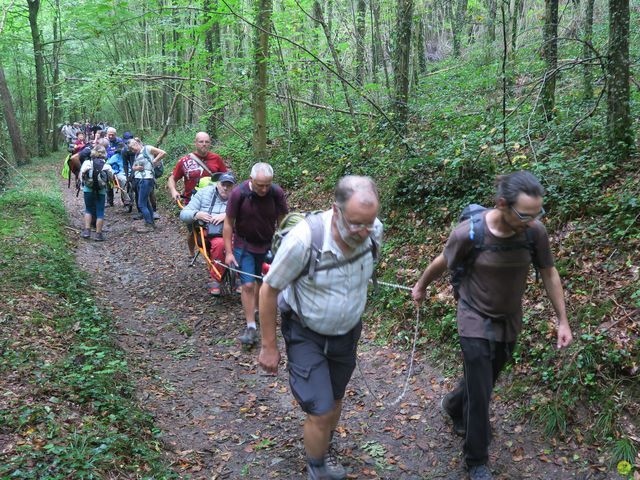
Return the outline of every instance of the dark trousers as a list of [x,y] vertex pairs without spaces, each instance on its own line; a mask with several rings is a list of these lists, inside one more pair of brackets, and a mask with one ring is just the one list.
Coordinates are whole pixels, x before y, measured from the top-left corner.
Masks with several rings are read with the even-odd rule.
[[466,429],[466,435],[463,448],[466,464],[470,466],[487,464],[488,458],[488,449],[491,438],[489,415],[489,405],[493,388],[504,366],[511,358],[515,343],[491,342],[485,339],[461,337],[460,342],[464,363],[464,377],[453,391],[447,404],[453,416],[462,416]]

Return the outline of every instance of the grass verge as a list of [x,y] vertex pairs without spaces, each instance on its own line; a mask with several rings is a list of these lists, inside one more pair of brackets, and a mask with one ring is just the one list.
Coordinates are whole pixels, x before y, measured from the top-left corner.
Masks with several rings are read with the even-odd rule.
[[57,180],[48,160],[39,161],[19,173],[16,184],[0,195],[0,324],[0,447],[0,478],[41,479],[76,478],[170,478],[174,476],[162,460],[155,429],[149,415],[142,411],[136,403],[126,357],[114,342],[112,320],[96,305],[86,277],[76,266],[71,245],[65,234],[67,218]]

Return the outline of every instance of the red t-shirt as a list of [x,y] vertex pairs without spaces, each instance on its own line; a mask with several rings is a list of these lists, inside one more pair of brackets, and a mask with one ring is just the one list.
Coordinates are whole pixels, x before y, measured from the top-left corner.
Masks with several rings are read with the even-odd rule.
[[[210,176],[208,172],[201,167],[190,155],[186,155],[179,160],[175,166],[172,174],[176,182],[182,178],[184,179],[185,189],[184,187],[185,204],[189,202],[191,196],[201,177],[205,177]],[[220,156],[212,152],[208,152],[205,158],[193,152],[213,173],[220,172],[227,172],[227,168],[224,162]]]

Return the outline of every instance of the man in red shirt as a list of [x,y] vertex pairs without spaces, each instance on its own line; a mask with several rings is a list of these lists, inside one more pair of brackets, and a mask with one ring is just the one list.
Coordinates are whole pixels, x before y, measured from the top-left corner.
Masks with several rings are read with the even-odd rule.
[[[227,172],[227,167],[221,157],[217,154],[210,151],[211,145],[211,140],[209,135],[205,132],[198,132],[195,137],[195,151],[181,158],[176,164],[172,173],[168,179],[168,187],[172,198],[179,200],[181,196],[177,189],[177,182],[182,178],[184,183],[184,205],[188,203],[200,179],[217,172]],[[187,243],[190,257],[195,256],[195,243],[190,228],[187,237]]]

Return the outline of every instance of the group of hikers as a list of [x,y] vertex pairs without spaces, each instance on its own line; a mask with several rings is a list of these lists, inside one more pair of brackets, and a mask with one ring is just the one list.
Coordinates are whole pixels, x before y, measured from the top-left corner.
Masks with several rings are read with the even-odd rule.
[[155,179],[162,175],[163,167],[162,160],[166,154],[164,150],[142,143],[140,139],[127,132],[120,139],[115,128],[109,126],[102,135],[98,135],[92,140],[85,140],[83,133],[78,133],[75,141],[69,146],[70,154],[67,160],[68,169],[76,175],[77,189],[82,189],[85,206],[84,225],[81,231],[81,237],[87,239],[91,238],[91,227],[95,228],[94,240],[103,242],[105,238],[102,229],[104,221],[105,205],[114,206],[114,185],[119,192],[124,206],[131,206],[134,202],[138,211],[135,218],[144,220],[143,225],[136,230],[142,233],[155,231],[155,220],[159,219],[159,215],[156,211],[155,190]]
[[[188,226],[187,245],[191,259],[197,246],[191,231],[199,221],[206,230],[211,258],[239,272],[239,287],[245,321],[238,341],[247,346],[259,345],[258,362],[267,373],[276,374],[281,360],[276,331],[278,310],[286,350],[290,389],[305,416],[303,434],[308,480],[334,480],[347,478],[347,471],[338,460],[334,434],[342,413],[344,395],[354,370],[369,282],[374,272],[382,242],[383,226],[379,218],[379,193],[375,183],[369,176],[345,176],[337,182],[331,209],[308,214],[283,236],[266,275],[262,268],[280,223],[289,211],[284,190],[273,182],[274,172],[270,164],[260,162],[253,165],[248,179],[239,183],[219,156],[211,152],[211,139],[204,131],[195,136],[195,150],[178,161],[166,184],[175,201],[184,204],[179,217]],[[451,272],[457,306],[457,321],[463,360],[463,376],[456,388],[441,399],[441,409],[451,421],[453,431],[464,438],[463,451],[469,479],[484,480],[494,478],[488,465],[491,434],[489,406],[494,385],[506,363],[511,360],[522,325],[522,301],[532,262],[540,276],[557,317],[557,348],[567,347],[572,340],[560,278],[554,264],[547,232],[542,222],[544,189],[536,177],[525,170],[497,177],[494,208],[471,206],[463,212],[462,220],[451,232],[442,253],[430,262],[411,291],[416,305],[426,300],[428,287],[447,271]],[[134,156],[133,169],[153,182],[152,164],[164,158],[164,151],[129,142],[128,147]],[[213,278],[211,294],[219,294],[219,276]],[[91,151],[91,157],[104,154],[99,142]],[[150,186],[138,188],[138,207],[145,192]],[[204,186],[202,178],[217,179]],[[182,193],[177,189],[180,179],[185,186]],[[146,147],[149,159],[140,160]]]
[[78,121],[71,123],[70,122],[63,124],[60,128],[60,133],[63,138],[66,145],[72,144],[77,140],[81,138],[93,141],[102,136],[104,136],[109,125],[104,122],[91,123],[88,119],[83,122],[78,122]]

